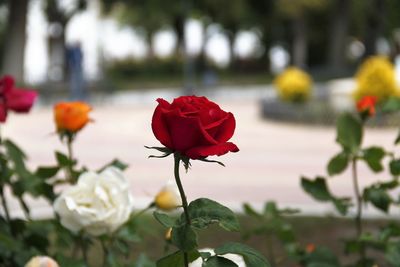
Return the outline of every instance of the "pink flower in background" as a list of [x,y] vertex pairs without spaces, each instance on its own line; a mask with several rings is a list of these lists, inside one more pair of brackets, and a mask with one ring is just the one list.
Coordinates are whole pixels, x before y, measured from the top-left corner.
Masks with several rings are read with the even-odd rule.
[[29,112],[37,96],[37,92],[33,90],[26,90],[13,87],[15,82],[13,77],[9,75],[4,75],[0,80],[0,122],[5,122],[6,120],[8,111],[11,110],[20,113],[24,113]]

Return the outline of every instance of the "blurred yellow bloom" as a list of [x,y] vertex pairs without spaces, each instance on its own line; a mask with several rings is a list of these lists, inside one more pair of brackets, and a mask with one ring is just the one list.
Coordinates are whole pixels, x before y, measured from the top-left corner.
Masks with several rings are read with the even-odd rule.
[[364,61],[360,67],[355,77],[357,83],[357,87],[353,93],[355,100],[358,100],[365,96],[374,96],[378,98],[378,102],[386,99],[391,96],[397,95],[398,94],[396,86],[394,66],[386,57],[380,56],[373,56]]
[[312,84],[312,78],[305,72],[298,68],[294,67],[289,67],[274,80],[274,84],[277,90],[279,96],[282,100],[292,102],[301,102],[305,101],[309,98],[311,94]]
[[167,211],[173,210],[182,205],[182,204],[178,188],[177,187],[171,180],[167,185],[162,188],[155,197],[155,201],[154,202],[157,208]]
[[172,228],[168,228],[165,234],[165,238],[167,241],[171,240],[172,236]]

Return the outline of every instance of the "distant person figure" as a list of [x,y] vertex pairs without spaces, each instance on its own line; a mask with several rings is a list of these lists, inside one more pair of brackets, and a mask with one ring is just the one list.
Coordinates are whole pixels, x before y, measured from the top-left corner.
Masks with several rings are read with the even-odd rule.
[[218,77],[216,73],[216,72],[209,68],[203,73],[202,82],[203,82],[203,86],[207,88],[211,88],[216,86],[218,82]]
[[66,51],[66,55],[68,67],[69,76],[70,96],[71,100],[87,100],[87,94],[85,88],[85,84],[82,65],[83,59],[83,55],[80,42],[75,43],[67,46]]

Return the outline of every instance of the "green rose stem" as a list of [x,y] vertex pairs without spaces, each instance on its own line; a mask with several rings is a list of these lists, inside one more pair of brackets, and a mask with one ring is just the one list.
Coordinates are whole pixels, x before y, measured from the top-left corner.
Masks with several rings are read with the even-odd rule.
[[4,194],[3,187],[2,187],[0,191],[0,193],[2,204],[6,218],[8,224],[10,223],[11,219],[6,198]]
[[107,260],[109,253],[109,249],[108,251],[107,245],[106,245],[104,240],[100,239],[100,241],[103,253],[103,261],[102,266],[105,267],[107,266]]
[[[174,153],[174,172],[175,180],[179,190],[182,201],[182,208],[183,206],[186,222],[189,226],[191,223],[191,221],[189,216],[187,199],[180,179],[179,172],[179,168],[181,157],[180,159],[180,154],[176,153]],[[185,252],[183,253],[184,257],[184,261],[185,267],[189,266],[188,254]]]
[[87,245],[85,243],[84,237],[82,232],[80,232],[79,235],[79,240],[82,252],[82,256],[86,266],[90,266],[88,260],[87,249]]
[[74,177],[73,176],[73,151],[72,147],[73,139],[73,134],[69,132],[67,132],[67,144],[68,158],[69,160],[67,172],[68,172],[69,179],[70,183],[74,183],[75,181]]
[[[0,190],[0,195],[2,204],[6,219],[8,224],[10,224],[11,219],[6,198],[4,194],[4,186],[2,183]],[[6,167],[3,161],[1,163],[1,168],[3,171]],[[0,132],[0,146],[2,146],[3,142],[3,140]]]
[[276,266],[275,253],[274,254],[273,244],[270,236],[267,236],[265,242],[266,240],[266,245],[268,256],[269,261],[270,261],[271,266]]
[[[356,237],[358,241],[361,236],[363,231],[362,226],[362,197],[360,191],[358,182],[357,165],[357,159],[353,157],[352,162],[352,172],[354,191],[356,198],[356,215],[355,219],[356,233]],[[360,256],[363,263],[365,260],[365,248],[363,244],[361,244]]]

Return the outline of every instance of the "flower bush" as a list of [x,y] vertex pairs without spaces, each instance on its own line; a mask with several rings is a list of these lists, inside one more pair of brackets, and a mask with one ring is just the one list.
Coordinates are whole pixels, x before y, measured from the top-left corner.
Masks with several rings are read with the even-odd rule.
[[[197,248],[197,232],[215,223],[229,231],[238,231],[239,225],[234,213],[226,207],[210,199],[201,198],[188,203],[180,178],[179,167],[182,162],[187,171],[192,159],[223,164],[207,157],[240,151],[236,145],[228,141],[233,136],[235,128],[235,120],[232,113],[224,111],[216,104],[204,97],[189,96],[176,98],[171,104],[161,98],[154,112],[151,126],[156,137],[166,147],[151,147],[165,154],[156,157],[164,157],[173,154],[175,160],[174,168],[175,184],[168,182],[157,194],[147,208],[137,212],[133,210],[133,203],[128,184],[123,175],[123,170],[128,166],[116,159],[94,172],[78,162],[73,153],[73,144],[80,132],[91,120],[89,113],[92,109],[88,104],[81,102],[61,102],[54,105],[54,121],[59,139],[66,145],[66,153],[55,151],[56,165],[42,166],[31,172],[25,165],[26,156],[18,146],[6,139],[1,139],[0,161],[1,167],[0,191],[2,209],[6,212],[0,219],[6,227],[0,226],[0,246],[0,266],[59,266],[82,267],[94,266],[88,255],[94,247],[100,246],[102,251],[101,260],[102,266],[141,266],[188,267],[190,262],[200,260],[202,266],[236,266],[237,258],[241,259],[240,266],[259,267],[269,267],[268,262],[261,254],[246,245],[237,243],[227,243],[216,248],[213,253],[202,253]],[[170,244],[176,247],[177,251],[162,258],[155,264],[144,256],[139,257],[135,263],[130,262],[127,257],[133,244],[138,238],[135,224],[138,216],[149,209],[154,209],[154,216],[167,230],[166,238]],[[56,217],[31,226],[35,221],[31,220],[29,206],[24,200],[25,193],[37,197],[44,197],[53,205]],[[25,211],[25,220],[14,219],[10,214],[4,192],[4,186],[9,186]],[[177,218],[162,212],[182,209],[183,213]],[[13,79],[5,79],[6,88],[13,88],[7,83]],[[60,194],[56,193],[60,184],[64,185]],[[43,256],[37,255],[49,255],[56,260]],[[16,110],[15,106],[6,106],[11,109]],[[27,112],[31,104],[23,110]]]
[[[187,199],[181,178],[181,165],[188,171],[193,160],[224,165],[211,157],[240,151],[232,141],[236,126],[234,114],[225,111],[217,104],[204,97],[192,96],[178,97],[170,103],[160,98],[152,116],[151,127],[156,138],[163,146],[146,147],[158,151],[152,158],[173,157],[174,161],[171,171],[175,179],[166,183],[144,210],[134,210],[128,182],[122,173],[128,166],[116,158],[97,170],[91,170],[78,161],[73,152],[74,141],[91,119],[89,115],[92,108],[84,102],[64,102],[54,105],[54,121],[60,141],[65,144],[65,152],[55,151],[55,164],[31,169],[27,165],[25,152],[9,139],[0,138],[0,241],[0,266],[9,267],[61,266],[78,267],[110,266],[175,267],[270,267],[280,266],[282,258],[274,253],[277,240],[294,266],[309,267],[350,267],[399,266],[400,250],[400,224],[394,221],[370,232],[364,226],[364,205],[370,205],[388,215],[392,207],[399,207],[398,195],[400,170],[400,158],[395,152],[376,146],[363,147],[363,138],[366,124],[381,106],[385,112],[400,111],[400,99],[392,98],[378,106],[378,96],[365,95],[357,103],[357,113],[346,113],[341,115],[337,122],[337,142],[341,150],[328,161],[326,175],[320,175],[314,178],[301,177],[301,187],[315,200],[332,204],[340,215],[353,217],[355,234],[344,241],[345,255],[352,254],[349,261],[343,264],[341,255],[336,255],[328,248],[315,243],[300,241],[287,217],[300,212],[289,208],[281,209],[274,201],[268,201],[262,211],[257,211],[249,204],[243,204],[244,213],[256,220],[257,225],[242,231],[243,240],[255,235],[266,239],[268,260],[260,253],[247,245],[236,242],[220,242],[215,248],[207,250],[199,249],[199,236],[214,223],[224,231],[235,232],[240,231],[240,225],[235,213],[225,206],[209,198],[199,198],[191,201]],[[166,229],[160,238],[172,252],[165,250],[166,255],[154,262],[143,254],[134,260],[129,257],[136,243],[140,241],[137,218],[145,212],[151,210],[154,218]],[[30,90],[22,93],[13,87],[13,78],[7,77],[0,80],[1,97],[11,102],[2,104],[3,114],[8,110],[28,112],[37,94]],[[27,196],[44,198],[53,206],[56,217],[39,221],[32,218]],[[354,196],[337,196],[329,187],[329,179],[347,170],[351,169],[349,184],[354,188]],[[362,161],[375,173],[383,172],[386,163],[391,177],[361,188],[359,184],[358,166]],[[15,218],[10,211],[6,189],[19,202],[24,212],[23,218]],[[95,259],[89,257],[97,247]],[[400,143],[400,135],[395,138],[395,144]],[[24,103],[17,107],[11,103]]]
[[274,80],[274,85],[277,90],[279,96],[282,100],[290,102],[303,102],[307,100],[311,96],[312,90],[312,86],[313,82],[311,76],[302,70],[298,68],[294,67],[289,67]]
[[392,63],[385,57],[381,56],[372,56],[364,61],[359,68],[355,77],[357,83],[357,87],[353,94],[355,99],[358,100],[365,96],[372,96],[376,97],[378,102],[386,100],[391,96],[393,96],[397,94],[396,82],[395,77],[394,67]]

